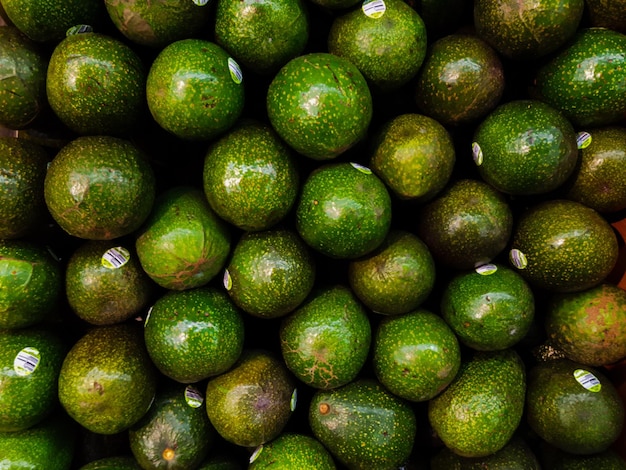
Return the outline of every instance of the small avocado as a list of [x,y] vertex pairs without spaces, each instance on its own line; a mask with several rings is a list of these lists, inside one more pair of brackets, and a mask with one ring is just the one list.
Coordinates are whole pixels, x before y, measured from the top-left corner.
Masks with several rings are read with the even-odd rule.
[[209,205],[201,189],[190,186],[175,186],[158,195],[153,211],[144,225],[136,234],[135,248],[143,269],[151,279],[164,288],[175,290],[182,290],[206,285],[224,267],[231,248],[231,237],[228,225],[216,215]]
[[348,287],[336,285],[314,292],[306,303],[282,320],[279,331],[282,356],[288,369],[299,379],[311,387],[322,389],[331,389],[348,383],[355,379],[364,365],[368,356],[372,336],[370,323],[366,311]]
[[326,448],[314,437],[304,434],[290,433],[283,433],[275,439],[258,447],[250,458],[249,470],[282,469],[294,468],[303,469],[328,470],[335,470],[336,467],[333,458]]
[[214,443],[216,434],[206,414],[203,394],[194,386],[168,383],[161,386],[150,409],[142,419],[128,430],[131,451],[142,468],[161,469],[176,469],[185,470],[198,467],[208,455]]
[[428,402],[428,418],[433,429],[446,446],[456,454],[463,457],[485,457],[502,449],[510,440],[520,424],[524,409],[524,399],[526,391],[526,373],[524,364],[516,351],[512,349],[497,351],[480,351],[463,361],[455,380],[440,394]]
[[208,381],[205,397],[208,417],[219,434],[227,441],[243,447],[256,447],[279,436],[287,424],[296,405],[297,394],[294,380],[282,362],[272,352],[262,349],[245,349],[237,363],[228,371]]
[[606,376],[597,369],[577,363],[567,359],[557,359],[538,363],[531,367],[528,374],[526,401],[526,419],[531,429],[540,437],[548,443],[563,451],[579,455],[587,455],[605,451],[619,437],[624,421],[624,406],[615,387]]
[[374,379],[359,379],[339,388],[327,391],[319,390],[312,397],[309,408],[309,424],[314,435],[331,453],[337,460],[351,469],[366,470],[370,469],[385,470],[395,470],[407,461],[412,451],[416,434],[416,418],[413,410],[408,403],[388,391]]
[[142,468],[137,462],[135,458],[131,456],[116,456],[112,457],[106,457],[92,461],[80,467],[79,470],[141,470]]
[[203,287],[182,291],[169,291],[159,298],[150,310],[145,322],[144,331],[144,339],[151,360],[163,374],[181,383],[194,383],[222,373],[231,368],[242,352],[244,340],[244,323],[239,311],[225,292],[211,287]]
[[155,196],[155,176],[147,158],[139,148],[129,140],[108,136],[79,136],[61,148],[50,164],[44,180],[44,198],[51,215],[61,228],[74,237],[93,240],[109,240],[130,234],[139,228],[148,216],[152,208]]
[[72,347],[64,359],[58,381],[60,403],[70,416],[83,427],[93,432],[103,434],[115,434],[127,429],[141,419],[148,410],[155,396],[157,373],[145,349],[140,332],[134,325],[124,324],[94,327],[81,337]]

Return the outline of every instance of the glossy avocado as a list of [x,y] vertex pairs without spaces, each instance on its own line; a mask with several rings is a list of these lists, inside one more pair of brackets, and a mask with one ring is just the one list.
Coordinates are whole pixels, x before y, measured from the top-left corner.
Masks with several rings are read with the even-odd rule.
[[276,468],[307,468],[319,470],[334,470],[336,467],[333,458],[326,448],[315,438],[306,434],[292,433],[283,433],[272,441],[261,446],[256,449],[250,459],[249,470],[262,470]]

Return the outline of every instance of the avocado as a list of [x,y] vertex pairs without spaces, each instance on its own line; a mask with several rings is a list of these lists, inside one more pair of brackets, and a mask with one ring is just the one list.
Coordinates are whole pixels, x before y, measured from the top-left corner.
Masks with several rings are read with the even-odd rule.
[[237,120],[242,112],[245,98],[242,74],[239,65],[224,49],[215,43],[206,40],[189,38],[176,41],[161,49],[151,65],[147,76],[146,89],[147,104],[154,120],[167,131],[182,140],[199,141],[209,140],[228,130]]
[[136,235],[135,248],[143,269],[151,279],[164,288],[175,290],[182,290],[201,286],[206,284],[224,267],[231,248],[231,238],[229,226],[216,215],[209,205],[201,189],[190,186],[174,186],[159,194],[150,217]]
[[526,401],[526,419],[530,427],[539,437],[560,450],[574,454],[587,455],[604,451],[616,440],[620,433],[624,422],[624,406],[614,386],[607,377],[598,370],[567,359],[558,359],[539,363],[531,367],[528,374]]
[[70,416],[83,427],[93,432],[104,434],[114,434],[125,430],[138,421],[148,410],[155,396],[157,373],[145,349],[140,333],[134,325],[125,323],[116,325],[94,327],[77,340],[64,359],[58,379],[59,399],[61,404]]
[[138,464],[135,458],[131,456],[117,456],[113,457],[107,457],[93,461],[81,466],[78,470],[141,470],[142,467]]
[[347,59],[354,63],[373,88],[386,92],[399,88],[414,78],[421,66],[426,55],[427,41],[426,27],[422,19],[414,9],[402,0],[364,1],[361,9],[352,9],[336,17],[332,22],[328,37],[328,52]]
[[440,393],[451,383],[458,373],[461,362],[461,352],[458,340],[454,333],[441,317],[427,310],[419,309],[402,315],[387,317],[380,322],[375,331],[373,346],[373,366],[377,378],[389,391],[404,399],[417,402],[429,400]]
[[242,447],[256,447],[279,436],[287,424],[296,405],[296,388],[292,377],[282,362],[270,351],[263,349],[245,349],[237,363],[228,371],[208,381],[205,395],[207,416],[219,434],[227,441]]
[[549,463],[549,468],[553,470],[586,470],[590,469],[597,470],[626,470],[626,462],[614,451],[609,449],[605,451],[589,455],[576,455],[564,452],[549,450],[555,454],[550,456]]
[[496,51],[483,40],[473,35],[465,33],[458,33],[445,36],[433,42],[430,46],[422,66],[417,76],[414,91],[415,101],[421,112],[447,126],[455,126],[474,123],[493,110],[500,101],[504,93],[505,86],[504,67]]
[[522,99],[510,101],[501,105],[488,115],[479,125],[475,132],[472,147],[473,156],[481,177],[495,188],[508,194],[521,195],[544,194],[554,190],[563,184],[574,171],[578,160],[578,152],[576,135],[570,122],[558,111],[545,103],[535,100]]
[[284,219],[295,203],[299,188],[299,175],[291,149],[281,140],[269,125],[256,121],[245,121],[212,144],[205,155],[203,171],[203,188],[210,206],[221,218],[243,230],[252,231],[269,229]]
[[497,351],[479,351],[464,360],[454,381],[441,393],[428,402],[428,418],[433,429],[446,446],[456,454],[463,457],[485,457],[502,449],[510,440],[520,424],[524,409],[524,400],[526,389],[526,373],[524,364],[516,351],[512,349]]
[[223,373],[232,367],[242,352],[244,340],[244,324],[239,312],[226,293],[210,286],[182,291],[169,291],[159,298],[150,310],[145,322],[144,331],[145,344],[152,361],[163,374],[181,383],[193,383]]
[[614,213],[626,209],[626,128],[613,126],[594,129],[590,132],[578,133],[582,141],[581,146],[579,164],[567,185],[564,197],[584,204],[603,214]]
[[541,0],[531,3],[520,3],[516,0],[477,0],[474,4],[473,17],[477,35],[488,42],[505,57],[516,60],[531,60],[548,55],[562,47],[575,33],[581,21],[585,4],[583,0]]
[[328,391],[318,390],[312,397],[309,408],[309,424],[314,436],[327,448],[336,459],[350,469],[360,469],[395,470],[407,461],[412,451],[416,434],[416,418],[413,410],[408,403],[388,391],[374,379],[359,379],[342,387]]
[[518,272],[500,263],[484,265],[474,270],[457,274],[448,282],[444,288],[441,300],[441,312],[444,319],[456,334],[461,342],[467,346],[476,350],[499,350],[511,347],[520,342],[530,330],[535,316],[535,296],[530,286]]
[[314,52],[301,55],[292,59],[283,66],[273,78],[268,88],[266,98],[267,115],[272,126],[283,140],[298,153],[315,160],[328,160],[336,158],[365,137],[373,114],[373,103],[371,93],[366,80],[356,66],[347,59],[328,53]]
[[244,233],[235,246],[227,266],[224,279],[228,294],[237,306],[251,315],[263,318],[276,318],[287,314],[297,308],[309,294],[314,286],[316,269],[315,260],[309,248],[294,230],[282,229]]
[[579,292],[555,294],[550,297],[545,309],[545,327],[547,335],[559,349],[563,351],[567,358],[573,361],[592,366],[599,366],[613,364],[626,356],[626,292],[613,284],[603,283],[597,286]]
[[626,56],[622,53],[626,45],[626,35],[606,28],[581,28],[573,38],[572,42],[544,65],[537,70],[532,94],[559,110],[577,127],[597,127],[621,123],[626,110],[626,89],[623,85],[622,72],[626,64]]
[[17,330],[0,330],[0,432],[12,432],[25,430],[40,422],[56,409],[58,404],[57,381],[67,349],[65,344],[58,335],[46,329],[32,328],[26,328]]
[[155,195],[155,176],[147,158],[139,148],[129,140],[108,136],[79,136],[61,148],[50,164],[44,180],[44,196],[46,204],[53,218],[63,230],[75,237],[93,240],[109,240],[129,234],[138,229],[148,216],[152,208]]
[[382,244],[391,226],[391,198],[385,185],[370,169],[355,163],[340,162],[342,163],[327,163],[316,168],[306,179],[301,189],[300,197],[296,209],[296,229],[305,242],[317,251],[328,257],[342,259],[353,259],[368,254]]
[[142,269],[132,245],[120,245],[118,241],[95,241],[89,240],[81,244],[72,254],[67,262],[65,274],[65,291],[68,302],[74,313],[80,318],[94,325],[103,325],[123,322],[138,314],[147,306],[155,290],[155,285]]
[[46,90],[49,103],[53,111],[68,128],[81,135],[125,135],[135,126],[143,114],[145,102],[145,86],[146,72],[142,62],[136,52],[123,42],[111,36],[93,32],[87,32],[69,35],[55,46],[48,65],[46,81]]
[[135,0],[105,0],[104,3],[108,14],[114,25],[126,38],[130,39],[133,43],[154,48],[162,48],[175,41],[195,36],[201,33],[208,24],[211,10],[206,6],[207,2],[182,0],[163,0],[155,3]]
[[371,310],[381,315],[396,315],[406,313],[417,308],[428,298],[434,287],[436,276],[436,269],[434,260],[426,244],[411,232],[392,228],[383,242],[375,251],[358,259],[350,261],[348,268],[348,278],[349,284],[355,295]]
[[14,240],[0,241],[0,328],[9,329],[23,328],[44,322],[57,306],[57,301],[61,299],[63,288],[63,274],[60,264],[42,244],[21,240]]
[[530,206],[518,217],[516,227],[513,234],[509,256],[511,263],[526,280],[534,287],[556,292],[575,292],[595,286],[602,282],[611,271],[617,262],[618,252],[617,238],[610,224],[594,210],[577,202],[561,199],[549,199]]
[[590,24],[595,27],[603,27],[626,34],[626,2],[623,0],[586,0]]
[[308,8],[305,1],[297,0],[276,0],[250,3],[233,0],[218,0],[215,12],[215,41],[236,58],[238,62],[255,73],[270,76],[286,63],[301,54],[308,42],[309,34]]
[[369,166],[374,171],[398,198],[413,201],[419,204],[430,200],[447,185],[452,174],[456,158],[454,143],[451,136],[445,128],[432,118],[414,113],[407,113],[392,118],[379,129],[373,141]]
[[142,468],[163,469],[184,469],[197,468],[208,455],[214,443],[216,433],[209,421],[204,406],[204,395],[195,387],[190,385],[166,384],[158,390],[154,402],[146,415],[128,430],[131,451]]
[[364,365],[368,356],[371,340],[371,326],[366,311],[348,287],[341,285],[336,285],[315,291],[305,304],[283,319],[279,327],[280,344],[283,360],[289,370],[299,379],[311,387],[322,389],[331,389],[348,383],[355,379]]
[[292,433],[283,433],[275,439],[258,447],[250,458],[249,470],[259,470],[285,468],[293,468],[323,470],[334,470],[336,467],[333,458],[326,448],[315,438],[306,434]]
[[48,61],[42,50],[18,29],[12,26],[0,28],[0,55],[4,58],[0,68],[0,76],[4,77],[0,84],[0,124],[12,129],[22,129],[30,125],[40,114],[42,109],[47,106],[46,90],[45,86]]
[[470,269],[490,261],[506,248],[513,229],[513,215],[507,199],[498,191],[483,181],[464,178],[452,182],[433,200],[418,208],[415,233],[428,247],[436,262],[457,269]]
[[[4,176],[0,188],[0,239],[14,239],[24,237],[33,233],[42,223],[48,215],[43,193],[43,187],[49,158],[44,148],[35,143],[12,137],[0,137],[0,173]],[[0,32],[5,28],[0,28]]]

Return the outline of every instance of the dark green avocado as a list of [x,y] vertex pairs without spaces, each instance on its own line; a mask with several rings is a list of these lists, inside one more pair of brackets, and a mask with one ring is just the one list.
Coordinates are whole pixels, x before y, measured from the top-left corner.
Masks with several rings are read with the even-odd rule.
[[113,457],[106,457],[92,461],[80,467],[79,470],[141,470],[142,467],[138,464],[135,458],[131,456],[117,456]]
[[623,0],[586,0],[587,9],[588,9],[591,26],[598,27],[603,27],[626,34],[626,2]]
[[292,433],[283,433],[275,439],[257,448],[250,459],[249,470],[270,470],[282,468],[286,469],[290,468],[324,470],[333,470],[336,468],[333,458],[326,448],[315,438],[306,434]]
[[544,468],[549,468],[553,470],[626,470],[626,463],[620,455],[611,449],[589,455],[577,455],[565,452],[560,452],[551,447],[550,452],[555,454],[545,459],[548,463],[544,464]]

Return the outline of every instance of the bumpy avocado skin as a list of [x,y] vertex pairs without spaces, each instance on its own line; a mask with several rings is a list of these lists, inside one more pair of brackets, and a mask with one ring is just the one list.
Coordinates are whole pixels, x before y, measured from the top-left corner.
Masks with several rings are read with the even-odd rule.
[[316,392],[311,400],[309,408],[309,423],[315,437],[322,442],[335,458],[349,468],[363,470],[375,468],[381,470],[395,470],[407,461],[412,450],[416,433],[416,420],[414,412],[408,403],[389,392],[375,380],[361,379],[334,390]]
[[523,415],[526,386],[526,373],[524,364],[518,354],[512,349],[490,352],[477,352],[470,358],[463,362],[455,380],[440,394],[428,402],[428,418],[434,430],[447,447],[457,454],[464,457],[483,457],[494,453],[503,448],[517,429]]
[[277,468],[295,468],[323,470],[334,470],[336,467],[333,458],[326,448],[316,439],[308,435],[288,432],[282,434],[272,441],[257,449],[251,458],[249,470],[263,470]]

